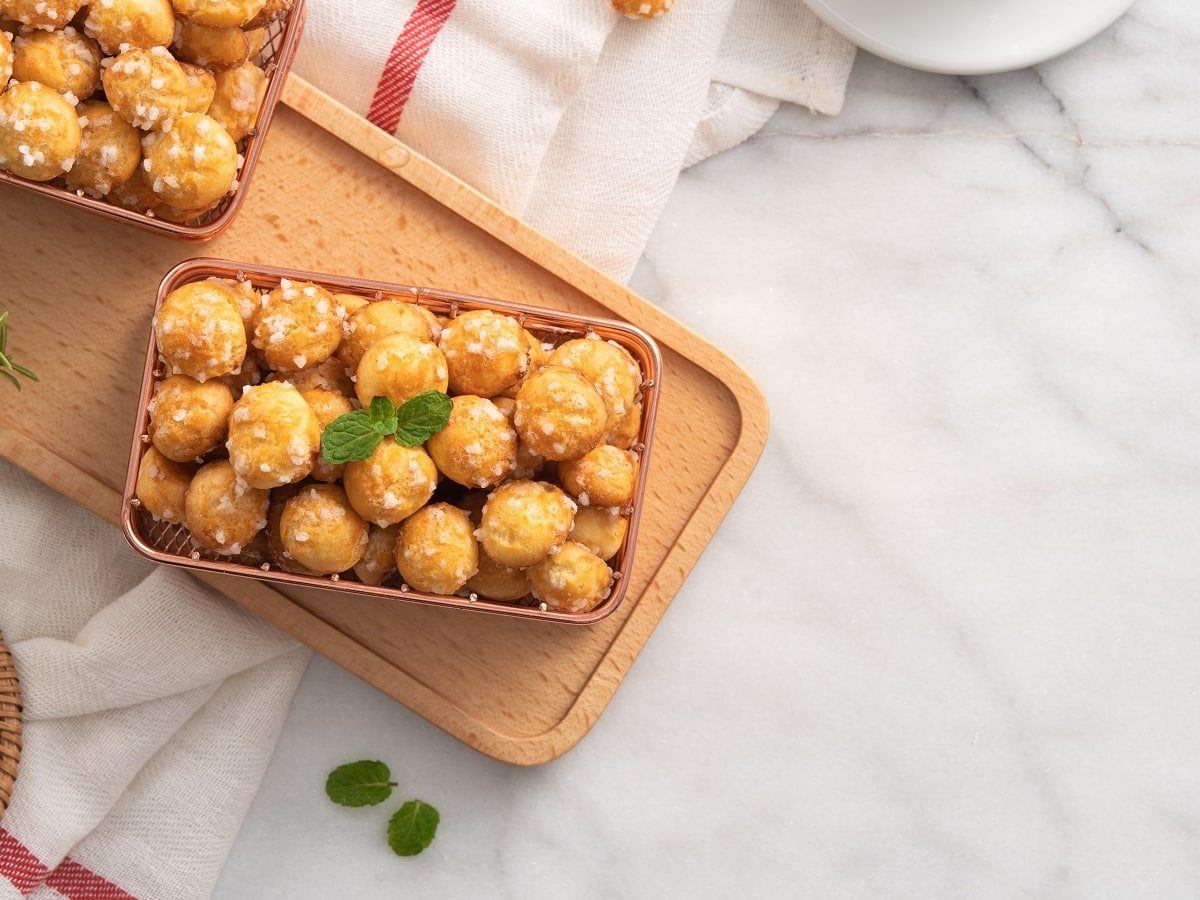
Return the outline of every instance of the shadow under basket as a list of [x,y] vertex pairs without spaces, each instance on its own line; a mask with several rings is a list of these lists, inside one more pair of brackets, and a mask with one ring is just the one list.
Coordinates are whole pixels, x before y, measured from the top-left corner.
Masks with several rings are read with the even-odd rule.
[[[533,598],[512,602],[493,601],[472,594],[442,595],[412,590],[395,576],[377,587],[358,581],[352,572],[328,576],[302,575],[284,571],[253,551],[227,557],[194,547],[186,526],[156,520],[136,499],[136,482],[141,459],[150,444],[148,406],[161,370],[153,329],[150,333],[122,503],[122,525],[126,538],[139,553],[156,562],[210,572],[251,577],[273,583],[325,589],[371,596],[382,602],[404,601],[564,623],[591,624],[611,615],[622,602],[630,582],[649,469],[662,373],[661,353],[653,339],[643,331],[626,323],[445,291],[210,259],[187,260],[169,272],[160,285],[155,310],[172,291],[187,283],[213,278],[247,280],[258,290],[277,288],[282,279],[319,284],[333,293],[357,294],[369,300],[400,299],[428,308],[439,316],[451,318],[471,310],[490,310],[513,316],[541,341],[556,344],[592,334],[618,344],[632,355],[642,372],[641,396],[643,409],[639,432],[632,447],[639,455],[633,503],[620,511],[630,520],[627,534],[611,564],[614,580],[609,596],[593,610],[581,614],[542,609]],[[224,451],[221,447],[205,460],[222,458]],[[444,489],[439,485],[435,502]]]
[[266,23],[264,46],[253,62],[265,71],[268,79],[267,89],[255,124],[246,138],[237,144],[244,161],[238,175],[238,186],[215,207],[193,221],[183,224],[167,221],[149,213],[129,209],[70,189],[60,181],[34,182],[0,169],[0,183],[31,192],[66,205],[78,208],[110,220],[126,223],[147,231],[184,240],[207,241],[217,236],[233,222],[241,208],[297,49],[306,16],[305,0],[298,0],[285,15]]

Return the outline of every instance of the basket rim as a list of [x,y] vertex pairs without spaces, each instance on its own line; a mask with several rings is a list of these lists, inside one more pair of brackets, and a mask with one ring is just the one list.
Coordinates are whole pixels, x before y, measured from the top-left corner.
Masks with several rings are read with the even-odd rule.
[[663,375],[663,357],[655,339],[637,326],[620,320],[439,289],[202,256],[179,263],[164,275],[154,304],[155,311],[170,291],[182,284],[211,277],[224,277],[277,283],[281,280],[311,281],[335,292],[359,293],[381,299],[389,295],[447,303],[457,307],[489,309],[519,316],[522,320],[580,332],[623,337],[643,367],[643,427],[640,436],[641,456],[628,530],[618,561],[616,580],[609,598],[588,613],[571,613],[455,596],[431,594],[413,589],[366,585],[336,577],[293,574],[271,565],[265,568],[192,556],[182,556],[158,550],[143,537],[136,516],[136,480],[142,456],[149,441],[147,430],[149,400],[152,394],[158,357],[154,328],[149,329],[139,406],[130,446],[128,465],[122,498],[121,525],[126,540],[137,553],[154,562],[183,568],[258,579],[262,581],[372,596],[387,601],[399,601],[570,625],[592,625],[612,615],[624,600],[631,583],[653,445]]

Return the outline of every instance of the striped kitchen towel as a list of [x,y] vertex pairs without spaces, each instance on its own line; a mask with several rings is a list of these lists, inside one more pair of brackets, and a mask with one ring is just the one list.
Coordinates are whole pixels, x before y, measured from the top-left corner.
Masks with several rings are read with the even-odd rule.
[[295,64],[296,72],[619,280],[628,279],[683,167],[744,140],[759,129],[783,100],[831,114],[839,111],[855,48],[820,23],[799,0],[679,0],[670,14],[648,22],[618,17],[607,0],[360,0],[311,0],[305,37]]

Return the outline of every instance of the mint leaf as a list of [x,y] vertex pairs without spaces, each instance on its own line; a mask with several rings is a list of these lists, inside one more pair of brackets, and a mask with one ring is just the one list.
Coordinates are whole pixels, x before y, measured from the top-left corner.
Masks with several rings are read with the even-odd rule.
[[444,428],[449,419],[453,406],[451,399],[445,394],[437,391],[430,391],[418,395],[405,402],[397,411],[397,426],[394,433],[397,443],[407,447],[414,447],[424,443]]
[[413,856],[420,853],[431,844],[434,839],[440,819],[438,810],[421,800],[409,800],[390,819],[388,825],[388,843],[396,854],[402,856]]
[[446,425],[453,407],[451,399],[441,392],[430,391],[411,398],[397,410],[387,397],[374,397],[367,409],[356,410],[338,417],[324,429],[321,439],[322,456],[332,465],[368,459],[383,437],[394,434],[397,442],[406,447],[419,446],[441,430]]
[[368,409],[373,429],[381,436],[391,435],[396,431],[397,425],[396,409],[388,397],[376,396],[372,400]]
[[390,781],[390,771],[385,763],[378,761],[363,760],[340,766],[332,771],[326,781],[325,792],[334,803],[350,807],[359,807],[378,804],[388,799],[396,782]]
[[321,446],[322,456],[329,462],[335,465],[353,461],[360,461],[369,458],[382,437],[373,426],[370,414],[367,410],[356,410],[338,417],[325,428],[321,436]]

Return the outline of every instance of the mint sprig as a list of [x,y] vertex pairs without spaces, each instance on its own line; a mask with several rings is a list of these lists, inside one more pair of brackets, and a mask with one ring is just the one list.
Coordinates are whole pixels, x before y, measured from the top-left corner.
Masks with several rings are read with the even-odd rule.
[[453,406],[451,399],[443,392],[429,391],[411,398],[397,409],[387,397],[375,396],[368,407],[342,415],[329,424],[322,433],[321,442],[322,457],[333,465],[368,459],[384,436],[393,436],[398,443],[406,447],[414,447],[424,443],[444,428],[449,419]]
[[362,760],[339,766],[331,772],[327,779],[325,787],[326,794],[336,804],[351,807],[373,806],[383,802],[389,798],[396,783],[390,780],[390,770],[382,761]]
[[435,808],[421,800],[409,800],[390,819],[388,825],[388,844],[398,856],[413,856],[419,854],[431,844],[434,839],[440,819],[439,813]]
[[20,375],[34,382],[39,381],[39,377],[27,368],[15,362],[7,348],[8,334],[8,321],[9,312],[0,313],[0,375],[9,381],[20,391],[23,383],[15,376]]
[[448,422],[453,409],[453,403],[448,395],[437,391],[429,391],[412,398],[402,405],[396,413],[397,422],[394,434],[396,441],[406,447],[414,447],[424,443],[442,430]]

